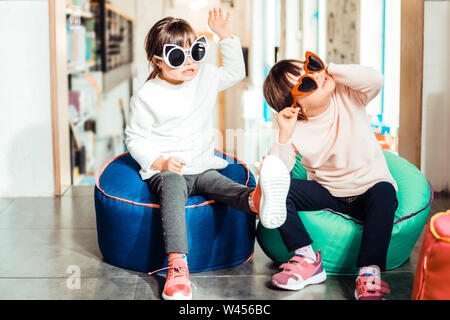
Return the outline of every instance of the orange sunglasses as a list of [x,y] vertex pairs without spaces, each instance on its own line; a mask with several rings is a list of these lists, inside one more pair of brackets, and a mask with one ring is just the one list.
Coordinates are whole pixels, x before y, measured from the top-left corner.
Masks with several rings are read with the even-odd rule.
[[310,76],[310,74],[319,72],[324,71],[325,65],[319,57],[315,54],[309,51],[307,51],[305,55],[305,61],[304,68],[306,73],[299,78],[298,82],[291,91],[294,99],[294,105],[295,103],[295,97],[303,95],[312,93],[318,89],[318,85],[314,78]]

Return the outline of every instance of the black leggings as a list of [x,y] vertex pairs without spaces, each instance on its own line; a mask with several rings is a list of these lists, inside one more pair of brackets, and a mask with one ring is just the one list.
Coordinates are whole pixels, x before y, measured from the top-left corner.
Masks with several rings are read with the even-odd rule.
[[346,214],[364,223],[361,245],[356,267],[375,265],[379,266],[381,270],[385,270],[387,253],[391,236],[394,220],[394,216],[398,203],[393,185],[387,182],[379,182],[369,189],[363,194],[351,197],[333,197],[327,189],[317,182],[297,179],[292,179],[287,200],[287,216],[286,221],[278,230],[288,250],[292,251],[313,243],[299,216],[298,211],[312,211],[328,209]]

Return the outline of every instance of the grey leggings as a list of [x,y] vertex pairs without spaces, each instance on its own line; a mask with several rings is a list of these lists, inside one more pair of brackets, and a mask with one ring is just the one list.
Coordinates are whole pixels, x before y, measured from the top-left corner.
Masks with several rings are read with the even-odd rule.
[[164,241],[166,253],[176,252],[177,253],[188,253],[186,224],[185,217],[185,207],[188,197],[192,195],[201,195],[210,200],[227,204],[233,208],[245,212],[252,213],[248,203],[249,194],[255,189],[247,187],[235,182],[219,173],[218,171],[213,169],[196,175],[186,175],[182,176],[172,171],[162,171],[156,174],[146,181],[151,191],[159,196],[160,202],[160,209],[162,224]]

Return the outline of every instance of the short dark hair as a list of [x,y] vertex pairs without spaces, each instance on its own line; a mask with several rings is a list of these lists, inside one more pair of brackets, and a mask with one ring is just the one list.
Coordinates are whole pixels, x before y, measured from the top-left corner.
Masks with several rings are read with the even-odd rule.
[[[305,62],[291,59],[287,60],[281,60],[272,67],[263,83],[263,92],[266,102],[277,112],[279,112],[285,108],[293,106],[293,98],[291,92],[293,86],[287,75],[291,74],[296,77],[300,77],[302,69],[299,65]],[[299,118],[303,120],[308,119],[301,111],[299,114]]]

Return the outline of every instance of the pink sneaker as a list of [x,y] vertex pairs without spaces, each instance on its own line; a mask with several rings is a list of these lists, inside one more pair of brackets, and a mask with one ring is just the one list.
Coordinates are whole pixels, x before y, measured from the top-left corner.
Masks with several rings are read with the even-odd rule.
[[326,273],[323,267],[320,253],[316,252],[316,261],[312,263],[307,262],[306,257],[295,256],[290,259],[288,263],[283,263],[280,267],[282,271],[272,276],[272,284],[279,288],[290,290],[299,290],[310,284],[317,284],[326,280]]
[[192,295],[189,278],[189,270],[185,259],[175,259],[169,263],[170,265],[165,284],[162,296],[164,300],[192,300]]
[[385,300],[383,293],[391,293],[387,283],[381,280],[381,279],[370,274],[365,274],[357,277],[356,284],[355,296],[356,300]]
[[168,271],[162,297],[165,300],[192,300],[191,284],[192,284],[189,280],[189,271],[186,260],[182,258],[176,258],[174,259],[169,259],[169,266],[164,268],[159,269],[149,273],[151,275],[155,273],[163,270],[168,269]]

